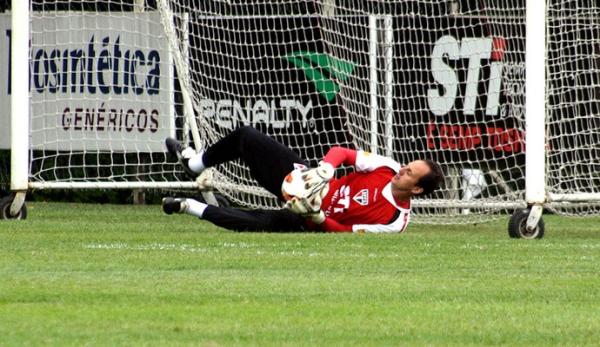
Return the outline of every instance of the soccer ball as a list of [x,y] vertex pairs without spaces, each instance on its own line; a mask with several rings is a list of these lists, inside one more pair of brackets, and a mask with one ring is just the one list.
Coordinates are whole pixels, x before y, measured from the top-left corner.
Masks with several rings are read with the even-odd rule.
[[306,197],[307,192],[308,192],[305,186],[305,182],[302,176],[302,169],[294,169],[283,179],[281,190],[283,198],[288,201],[295,197],[302,198]]

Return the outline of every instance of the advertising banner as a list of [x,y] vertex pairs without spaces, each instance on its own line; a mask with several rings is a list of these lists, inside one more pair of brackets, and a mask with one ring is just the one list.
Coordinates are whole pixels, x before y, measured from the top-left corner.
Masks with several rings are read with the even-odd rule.
[[8,38],[10,34],[11,20],[10,15],[1,14],[0,17],[0,106],[0,149],[10,149],[10,96],[9,92],[10,86],[10,81],[9,64],[10,58],[9,54],[10,50],[10,41]]
[[[129,13],[125,16],[102,16],[71,13],[67,15],[54,14],[32,19],[31,38],[30,78],[31,149],[60,150],[84,150],[125,152],[130,151],[142,152],[163,151],[164,138],[174,134],[174,105],[173,71],[168,43],[163,34],[158,13]],[[2,105],[2,148],[8,148],[8,137],[10,101],[10,16],[0,16],[0,26],[3,30],[0,46],[0,66],[4,84],[0,91]]]
[[[524,25],[513,22],[492,25],[480,18],[451,17],[443,21],[432,19],[427,20],[404,17],[398,19],[395,24],[396,59],[394,63],[397,68],[396,79],[396,132],[398,139],[398,148],[410,148],[418,152],[427,152],[440,162],[453,162],[469,160],[511,165],[524,160],[525,146],[524,136],[525,80]],[[499,157],[507,160],[498,161]]]

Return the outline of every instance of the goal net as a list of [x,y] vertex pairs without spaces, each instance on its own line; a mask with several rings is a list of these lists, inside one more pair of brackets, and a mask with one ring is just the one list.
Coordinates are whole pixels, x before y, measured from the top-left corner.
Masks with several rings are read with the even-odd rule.
[[577,215],[599,213],[598,203],[600,190],[600,95],[600,76],[598,72],[600,68],[600,4],[595,1],[559,1],[555,0],[548,3],[547,33],[547,120],[547,190],[552,201],[548,206],[556,212]]
[[[444,188],[432,196],[415,200],[416,221],[438,223],[481,221],[525,204],[525,0],[471,1],[462,0],[432,1],[289,0],[283,1],[110,0],[93,2],[33,0],[31,18],[31,160],[30,179],[34,188],[136,187],[170,189],[195,187],[164,153],[163,139],[170,135],[199,149],[210,145],[237,127],[250,125],[276,138],[315,165],[332,145],[348,146],[390,156],[403,164],[418,159],[434,159],[442,165],[447,177]],[[599,6],[590,0],[581,2],[550,0],[547,5],[548,53],[547,112],[535,110],[548,121],[547,189],[557,193],[594,193],[598,183],[598,97],[597,54]],[[215,168],[212,185],[231,202],[250,207],[276,208],[280,205],[272,195],[260,188],[239,161]],[[586,209],[557,206],[556,211],[578,213]]]

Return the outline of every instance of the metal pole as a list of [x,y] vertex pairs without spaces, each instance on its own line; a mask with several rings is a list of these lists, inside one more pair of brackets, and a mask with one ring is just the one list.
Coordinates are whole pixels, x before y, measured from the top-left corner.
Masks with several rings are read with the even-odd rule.
[[527,222],[528,228],[534,228],[541,217],[543,204],[546,200],[545,187],[546,183],[545,126],[546,115],[545,100],[545,87],[546,77],[545,73],[546,61],[546,14],[545,1],[535,0],[527,0],[526,37],[526,147],[526,202],[533,205],[532,212]]
[[375,154],[378,153],[378,95],[377,84],[378,84],[377,61],[377,48],[378,44],[377,25],[377,17],[371,14],[369,17],[369,77],[370,109],[369,107],[370,121],[371,147],[370,151]]
[[28,187],[29,165],[29,121],[29,48],[30,32],[29,23],[30,9],[29,1],[17,0],[12,0],[12,20],[11,53],[11,130],[10,136],[11,150],[11,190],[16,193],[10,211],[11,215],[17,215],[22,207]]
[[389,158],[393,156],[394,145],[393,118],[394,113],[393,100],[394,87],[393,80],[394,74],[393,59],[394,55],[393,28],[393,21],[392,16],[385,16],[383,25],[384,29],[384,49],[385,88],[385,94],[384,98],[385,102],[385,123],[386,145],[386,154]]

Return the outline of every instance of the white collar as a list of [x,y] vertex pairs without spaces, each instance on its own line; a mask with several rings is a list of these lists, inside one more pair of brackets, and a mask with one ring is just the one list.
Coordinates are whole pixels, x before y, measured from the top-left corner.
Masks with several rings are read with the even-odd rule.
[[382,194],[384,198],[390,202],[393,206],[400,210],[408,210],[400,206],[399,206],[393,196],[392,191],[392,184],[390,181],[382,190]]

